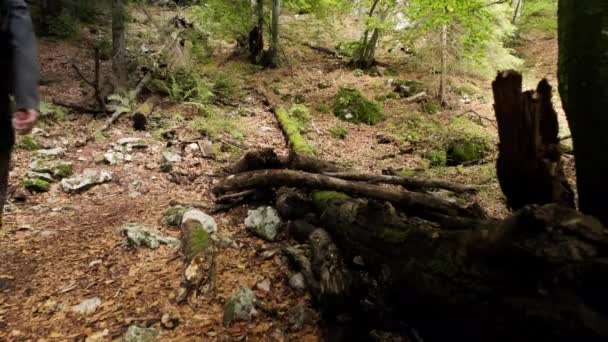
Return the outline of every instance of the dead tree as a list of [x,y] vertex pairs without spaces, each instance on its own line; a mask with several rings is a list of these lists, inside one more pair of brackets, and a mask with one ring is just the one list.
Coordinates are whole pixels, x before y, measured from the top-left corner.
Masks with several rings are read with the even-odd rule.
[[522,92],[522,75],[514,71],[508,71],[499,74],[493,84],[496,115],[500,140],[497,173],[503,193],[507,197],[509,206],[516,210],[528,204],[540,204],[555,203],[574,208],[574,194],[564,174],[561,158],[562,152],[559,144],[557,115],[551,102],[552,88],[546,80],[540,82],[536,91]]

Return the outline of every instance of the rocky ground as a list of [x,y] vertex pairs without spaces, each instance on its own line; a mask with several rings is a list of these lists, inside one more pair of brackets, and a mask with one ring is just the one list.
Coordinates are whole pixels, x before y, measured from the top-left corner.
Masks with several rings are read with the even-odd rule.
[[[362,171],[380,173],[384,169],[393,167],[480,186],[479,202],[497,217],[506,212],[493,171],[492,154],[483,162],[467,167],[429,168],[421,153],[404,152],[401,144],[385,138],[413,107],[399,99],[388,99],[383,106],[393,119],[376,126],[341,123],[320,105],[331,106],[330,100],[339,86],[351,86],[365,93],[391,93],[394,87],[389,76],[360,75],[341,66],[339,61],[307,51],[280,70],[254,72],[238,103],[239,111],[237,123],[242,139],[235,141],[226,133],[213,140],[212,158],[201,147],[207,143],[186,128],[194,118],[191,110],[179,104],[163,103],[158,110],[169,116],[178,111],[182,116],[184,124],[175,126],[175,135],[167,136],[158,131],[134,132],[128,119],[119,121],[103,134],[99,132],[105,121],[76,113],[46,121],[32,136],[39,150],[31,152],[30,139],[21,140],[14,156],[11,178],[12,196],[5,215],[5,230],[0,245],[0,341],[60,341],[71,340],[104,341],[125,337],[125,341],[214,341],[250,340],[255,341],[316,341],[320,339],[318,317],[297,275],[292,274],[281,252],[280,224],[268,223],[279,231],[276,242],[269,242],[245,226],[257,226],[248,212],[257,208],[252,206],[239,207],[212,216],[222,248],[218,254],[216,288],[192,305],[177,305],[176,300],[184,264],[177,247],[180,230],[167,224],[165,212],[177,201],[211,207],[213,201],[209,189],[223,173],[222,168],[245,150],[268,146],[285,153],[285,141],[274,116],[264,102],[285,103],[300,95],[313,107],[312,124],[306,137],[316,149],[319,157],[340,162]],[[42,87],[45,99],[79,100],[82,96],[81,83],[71,70],[68,56],[80,55],[83,51],[67,43],[43,42],[41,59],[45,75],[62,75],[60,79]],[[491,99],[482,96],[474,99],[456,99],[457,109],[435,115],[440,122],[472,108],[491,121]],[[340,124],[349,133],[341,140],[331,131]],[[489,123],[483,128],[495,136],[494,127]],[[244,62],[237,61],[222,67],[229,68]]]

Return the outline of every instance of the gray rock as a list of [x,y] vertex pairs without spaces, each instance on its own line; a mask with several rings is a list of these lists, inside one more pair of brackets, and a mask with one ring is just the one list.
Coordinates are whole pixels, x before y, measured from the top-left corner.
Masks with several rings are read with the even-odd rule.
[[293,329],[298,330],[302,329],[305,324],[309,323],[312,319],[312,315],[310,311],[302,304],[298,304],[290,309],[287,314],[289,322]]
[[112,180],[112,173],[105,171],[99,171],[90,169],[86,169],[81,175],[79,175],[69,178],[63,179],[61,183],[63,188],[65,192],[70,193],[76,193],[80,192],[85,191],[96,185],[106,183]]
[[195,156],[199,154],[201,150],[200,149],[199,145],[196,143],[191,143],[185,147],[185,151],[186,155],[193,156]]
[[172,152],[165,151],[162,155],[163,158],[162,159],[163,163],[173,164],[181,162],[182,159],[180,155]]
[[128,329],[123,338],[123,342],[152,342],[157,340],[158,332],[155,328],[142,328],[135,325],[131,325]]
[[276,209],[269,207],[261,207],[257,209],[249,211],[248,216],[245,221],[246,227],[262,238],[268,241],[274,241],[279,232],[282,222]]
[[26,177],[32,179],[40,179],[49,182],[54,182],[54,179],[51,174],[47,173],[42,173],[33,171],[29,171],[26,173]]
[[181,222],[182,225],[189,221],[195,221],[201,224],[203,229],[207,232],[211,234],[217,232],[217,225],[213,217],[210,216],[199,210],[195,209],[190,209],[184,213]]
[[119,145],[124,145],[122,146],[129,145],[134,145],[139,144],[143,142],[143,139],[134,137],[126,137],[128,138],[123,138],[119,139],[116,143]]
[[119,152],[109,151],[103,155],[104,159],[104,162],[110,165],[116,165],[121,161],[125,159],[125,155],[123,153]]
[[99,297],[95,297],[83,301],[79,304],[72,307],[72,311],[78,314],[87,315],[93,314],[101,304],[101,299],[97,298]]
[[155,249],[159,248],[161,244],[180,246],[180,240],[172,237],[163,237],[157,230],[137,224],[126,224],[120,228],[121,234],[125,237],[127,245],[131,247],[146,247],[151,249]]
[[289,280],[289,284],[294,290],[303,291],[306,289],[306,283],[304,277],[302,273],[296,273],[291,276]]
[[62,179],[71,175],[73,171],[73,164],[70,162],[66,162],[61,160],[49,161],[35,160],[29,165],[28,169],[33,172],[42,173],[47,173],[52,175],[56,179]]
[[248,288],[242,288],[232,296],[225,306],[223,320],[225,326],[235,321],[250,321],[257,313],[255,307],[256,297],[252,290]]
[[64,156],[65,154],[65,149],[60,147],[55,147],[57,148],[40,150],[36,151],[35,155],[40,158],[52,159],[53,158],[60,158]]

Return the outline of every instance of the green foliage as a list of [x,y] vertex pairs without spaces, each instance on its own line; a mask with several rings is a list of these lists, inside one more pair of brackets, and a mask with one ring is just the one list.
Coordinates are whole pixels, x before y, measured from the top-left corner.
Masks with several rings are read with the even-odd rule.
[[25,179],[22,184],[24,188],[32,192],[48,192],[50,189],[51,185],[48,181],[40,179]]
[[556,34],[557,32],[557,18],[558,0],[525,0],[522,10],[520,21],[518,25],[521,31],[532,31],[536,30],[544,32]]
[[361,44],[359,41],[341,41],[336,44],[336,50],[341,56],[348,57],[352,57],[356,50],[358,50]]
[[426,158],[430,161],[430,165],[434,167],[439,167],[446,166],[447,164],[447,155],[446,151],[430,151],[426,156]]
[[65,120],[66,116],[67,116],[64,108],[45,101],[41,101],[39,105],[39,112],[40,116],[39,120],[42,122],[61,121]]
[[449,148],[447,152],[449,163],[452,165],[459,165],[465,163],[481,160],[484,156],[487,149],[481,142],[469,141],[464,141],[462,142],[453,142]]
[[204,26],[207,31],[215,37],[227,39],[245,40],[252,27],[252,14],[251,3],[246,1],[207,0],[204,5],[196,6],[192,6],[189,11],[194,20]]
[[188,226],[188,230],[187,241],[183,242],[187,246],[185,252],[185,256],[187,260],[190,260],[196,256],[206,251],[210,244],[209,234],[204,228],[200,222],[190,220],[186,223]]
[[357,69],[353,71],[353,75],[357,77],[361,77],[365,75],[364,71],[360,69]]
[[434,100],[424,100],[420,105],[421,109],[424,113],[431,114],[435,114],[441,111],[441,105],[438,101]]
[[319,103],[316,107],[315,109],[319,112],[325,114],[329,113],[330,111],[330,110],[329,106],[325,103]]
[[95,46],[99,51],[100,55],[100,59],[103,61],[107,61],[111,59],[112,57],[112,42],[110,38],[106,37],[102,37],[101,39],[97,40]]
[[38,150],[42,148],[40,144],[35,140],[33,136],[29,135],[22,137],[20,142],[18,146],[25,150],[32,151]]
[[349,132],[348,129],[343,126],[337,125],[330,129],[330,134],[336,139],[345,140],[348,135]]
[[215,80],[211,90],[215,98],[226,100],[233,100],[239,97],[240,93],[240,90],[237,83],[234,79],[230,77],[225,74],[220,74]]
[[[177,70],[168,74],[165,79],[155,79],[148,86],[150,90],[169,96],[173,100],[177,102],[194,102],[202,104],[208,103],[210,99],[214,96],[210,82],[204,78],[200,76],[195,71],[183,68]],[[218,90],[225,91],[225,87]]]
[[61,39],[66,39],[75,36],[78,31],[78,21],[75,17],[64,11],[58,16],[52,19],[49,24],[49,34],[54,37]]
[[370,125],[374,125],[383,120],[384,116],[381,108],[378,104],[367,99],[358,90],[351,88],[340,88],[334,99],[333,108],[334,115],[342,120],[357,123],[364,123]]
[[191,127],[202,135],[213,140],[220,138],[224,133],[234,138],[239,140],[243,138],[243,133],[238,122],[238,118],[220,111],[209,109],[204,111],[201,116],[191,122]]

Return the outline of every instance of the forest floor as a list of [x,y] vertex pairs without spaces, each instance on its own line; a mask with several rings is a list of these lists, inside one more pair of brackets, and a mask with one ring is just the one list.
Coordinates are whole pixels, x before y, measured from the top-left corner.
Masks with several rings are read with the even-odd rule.
[[[238,130],[240,148],[234,151],[234,132],[224,130],[213,143],[224,149],[214,161],[177,150],[183,157],[171,173],[160,172],[162,152],[172,150],[158,132],[134,132],[127,118],[116,123],[105,135],[96,133],[106,121],[83,114],[71,113],[66,119],[44,124],[35,137],[49,147],[62,147],[67,151],[62,159],[73,163],[76,175],[86,169],[105,170],[112,172],[112,181],[76,195],[65,194],[57,183],[46,193],[29,195],[24,203],[13,201],[6,207],[4,236],[0,243],[0,341],[62,341],[75,340],[102,341],[120,338],[131,324],[149,325],[159,330],[161,341],[287,341],[318,341],[321,337],[317,315],[308,296],[289,287],[290,270],[280,251],[283,242],[267,243],[253,236],[243,225],[250,205],[215,215],[219,237],[234,241],[234,247],[222,250],[218,256],[216,292],[203,297],[197,305],[176,305],[174,298],[180,284],[183,265],[177,249],[165,245],[157,249],[127,248],[118,229],[125,224],[134,223],[155,227],[164,235],[178,237],[180,232],[162,226],[161,219],[171,200],[213,203],[209,190],[227,164],[245,150],[269,147],[286,154],[285,140],[274,116],[258,93],[266,94],[272,104],[284,104],[301,95],[313,110],[312,127],[305,137],[316,149],[320,158],[336,161],[362,171],[379,174],[389,167],[412,170],[421,176],[434,177],[479,186],[481,191],[477,199],[494,216],[502,218],[507,212],[494,171],[493,155],[477,166],[430,168],[421,153],[400,153],[398,144],[379,143],[379,135],[390,134],[417,109],[399,99],[388,99],[383,103],[388,119],[375,127],[341,122],[325,110],[338,88],[342,86],[356,87],[369,97],[392,92],[388,78],[415,78],[419,75],[404,72],[396,76],[374,77],[355,73],[341,61],[303,47],[292,47],[284,67],[274,70],[259,70],[246,67],[244,59],[225,62],[228,51],[215,54],[213,68],[243,78],[243,93],[238,102],[238,111],[247,115],[231,114],[236,108],[219,108],[235,122],[232,130]],[[42,75],[60,75],[55,81],[41,88],[44,99],[82,100],[83,85],[70,66],[76,57],[81,65],[89,65],[85,51],[74,43],[41,41]],[[253,289],[263,308],[252,322],[237,322],[224,327],[223,316],[225,302],[242,286]],[[130,152],[133,161],[101,166],[96,160],[120,139],[133,137],[145,139],[147,148]],[[173,124],[180,142],[198,138],[190,123],[196,120],[196,112],[184,105],[167,102],[158,107],[169,118],[180,112],[181,120]],[[433,114],[440,122],[471,109],[491,120],[493,116],[488,81],[484,94],[451,110]],[[18,187],[36,153],[18,147],[14,154],[11,184]],[[72,307],[92,297],[102,301],[92,314],[73,313]],[[302,328],[294,328],[290,310],[300,305],[310,314]],[[165,329],[158,320],[167,313],[180,318],[176,329]],[[346,139],[336,139],[329,131],[339,125],[349,130]],[[489,124],[483,128],[495,136],[495,129]],[[256,285],[269,281],[270,287]],[[540,52],[529,50],[532,57]]]

